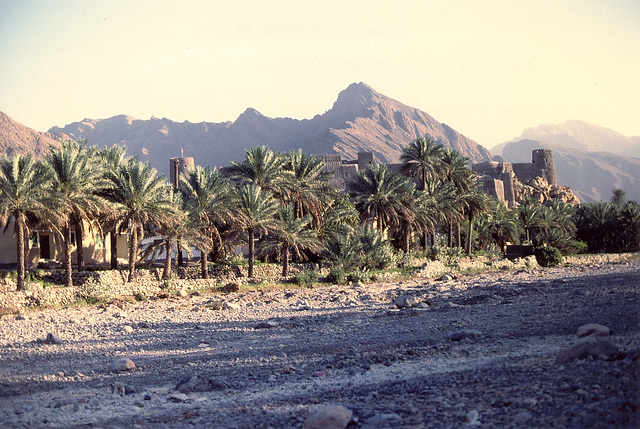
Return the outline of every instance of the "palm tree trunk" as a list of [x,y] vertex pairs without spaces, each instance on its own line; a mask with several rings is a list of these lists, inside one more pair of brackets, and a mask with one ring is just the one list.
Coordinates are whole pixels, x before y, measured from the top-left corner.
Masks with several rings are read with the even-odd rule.
[[207,252],[203,249],[200,250],[201,254],[200,262],[201,268],[201,275],[202,279],[207,279],[209,278],[208,274],[207,257]]
[[182,241],[183,240],[179,239],[177,241],[177,266],[179,267],[183,267],[184,265],[184,261],[182,251]]
[[168,240],[167,241],[165,245],[165,258],[162,277],[163,280],[169,279],[171,276],[171,256],[172,246],[172,241]]
[[118,268],[117,253],[118,252],[117,247],[117,235],[116,228],[114,225],[114,227],[110,232],[110,242],[111,264],[111,269],[117,270],[116,269]]
[[453,226],[452,223],[449,223],[447,229],[447,245],[448,247],[452,247],[453,230]]
[[25,254],[24,249],[25,247],[24,230],[22,222],[21,215],[17,216],[15,221],[18,229],[17,234],[17,259],[18,263],[17,270],[17,290],[21,291],[26,289],[25,284]]
[[72,270],[72,253],[71,234],[71,230],[68,222],[64,229],[64,254],[65,276],[65,287],[73,287]]
[[408,222],[402,222],[404,223],[403,228],[403,251],[407,254],[410,250],[411,236],[411,232],[410,223]]
[[467,256],[471,256],[472,244],[473,223],[473,217],[469,216],[468,220],[469,220],[468,230],[467,239]]
[[75,224],[76,240],[76,249],[77,271],[84,271],[84,265],[83,232],[82,220],[76,220]]
[[433,249],[435,245],[435,230],[432,229],[431,233],[430,234],[431,243],[430,244],[431,249]]
[[134,281],[135,271],[135,261],[137,253],[137,231],[138,233],[137,225],[133,225],[131,229],[130,235],[129,252],[129,271],[127,283],[128,281],[130,283]]
[[456,241],[457,247],[461,247],[461,227],[460,223],[456,223],[455,227],[456,235]]
[[253,279],[254,271],[254,244],[255,232],[251,227],[248,231],[248,254],[249,252],[248,259],[248,277]]
[[283,267],[282,276],[284,277],[288,277],[289,273],[289,247],[285,245],[283,249],[282,255],[283,261],[282,260]]

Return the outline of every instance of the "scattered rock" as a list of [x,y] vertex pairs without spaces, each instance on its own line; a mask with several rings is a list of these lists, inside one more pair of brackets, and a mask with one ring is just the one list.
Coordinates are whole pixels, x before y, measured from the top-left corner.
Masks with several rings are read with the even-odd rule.
[[183,379],[176,385],[175,390],[184,393],[198,392],[217,391],[227,390],[228,386],[223,382],[217,381],[212,377],[205,375],[192,375],[194,376],[189,376]]
[[133,327],[129,325],[125,325],[122,329],[125,334],[129,334],[134,332],[134,328]]
[[441,277],[441,281],[445,282],[449,282],[449,281],[453,280],[453,276],[449,275],[450,274],[446,274]]
[[471,329],[463,329],[450,334],[449,339],[452,341],[458,342],[463,340],[466,339],[474,339],[483,334],[480,331]]
[[240,305],[235,303],[231,303],[226,301],[223,301],[222,305],[225,310],[236,310],[240,309]]
[[466,423],[469,425],[480,425],[479,416],[479,414],[477,410],[470,410],[466,415]]
[[421,298],[408,295],[401,295],[396,298],[394,302],[397,307],[401,309],[404,308],[414,308],[418,306],[422,302]]
[[175,294],[179,297],[184,297],[188,296],[188,293],[183,289],[181,289]]
[[127,358],[120,358],[113,362],[113,363],[112,367],[113,371],[127,371],[135,369],[136,367],[135,363],[131,360]]
[[303,424],[303,429],[344,429],[350,422],[352,418],[352,411],[345,407],[340,405],[328,405],[317,409],[310,414],[305,420]]
[[362,423],[361,429],[381,429],[385,428],[390,421],[398,421],[402,419],[398,414],[394,413],[388,413],[386,414],[377,414],[369,418]]
[[611,336],[611,331],[608,327],[598,324],[588,324],[582,326],[578,328],[576,335],[579,337],[594,336]]
[[555,362],[557,364],[564,364],[579,359],[584,359],[590,356],[597,359],[604,360],[612,360],[618,357],[620,352],[617,346],[608,341],[598,337],[588,336],[574,345],[563,350],[557,355]]
[[236,283],[230,282],[232,283],[228,283],[222,288],[222,292],[227,293],[232,293],[239,292],[240,288],[240,286]]
[[184,402],[188,400],[189,398],[186,394],[182,393],[173,393],[168,396],[168,399],[173,402]]
[[254,329],[269,329],[274,328],[279,326],[279,324],[277,322],[273,321],[264,321],[266,322],[261,322],[254,326]]
[[47,333],[47,335],[44,341],[43,342],[47,344],[52,344],[59,345],[63,343],[62,339],[56,334],[52,333]]
[[15,320],[22,321],[22,320],[26,320],[26,317],[24,315],[20,314],[19,314],[15,316]]

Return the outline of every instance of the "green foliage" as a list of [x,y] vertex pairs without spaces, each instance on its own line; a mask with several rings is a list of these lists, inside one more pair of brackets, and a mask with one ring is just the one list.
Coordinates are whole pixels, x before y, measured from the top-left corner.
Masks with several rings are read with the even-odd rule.
[[302,286],[307,286],[314,283],[318,280],[318,273],[315,271],[307,271],[305,272],[300,272],[295,274],[291,280],[292,283]]
[[329,273],[326,277],[326,281],[337,285],[346,284],[346,278],[347,274],[343,268],[339,266],[336,266],[331,269]]
[[140,292],[139,292],[135,294],[135,300],[139,302],[143,302],[147,300],[148,299],[144,293]]
[[540,266],[545,267],[552,267],[557,266],[561,264],[563,259],[562,254],[558,248],[551,246],[539,246],[534,249],[534,253],[537,261]]
[[94,278],[88,278],[80,288],[80,293],[79,291],[80,298],[85,300],[87,304],[97,304],[111,301],[116,297],[108,286],[98,281]]
[[347,280],[351,282],[367,282],[371,280],[373,275],[369,269],[365,268],[358,268],[352,272],[347,275]]

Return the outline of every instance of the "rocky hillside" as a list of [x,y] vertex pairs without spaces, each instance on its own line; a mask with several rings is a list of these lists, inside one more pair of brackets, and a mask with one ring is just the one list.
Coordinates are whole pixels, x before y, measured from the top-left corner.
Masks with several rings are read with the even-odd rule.
[[58,146],[60,140],[68,137],[64,135],[38,132],[17,122],[2,112],[0,112],[0,154],[7,154],[17,153],[26,154],[31,154],[37,157],[41,157],[48,152],[50,146]]
[[86,138],[91,145],[110,146],[114,144],[126,145],[128,155],[138,155],[140,159],[148,161],[162,173],[166,173],[168,169],[168,158],[180,155],[182,148],[185,156],[193,156],[199,165],[226,166],[232,160],[240,160],[246,148],[261,145],[267,145],[278,152],[298,149],[314,154],[337,153],[346,159],[355,159],[358,151],[372,151],[381,162],[397,162],[403,147],[416,138],[428,135],[459,151],[476,162],[489,160],[491,155],[485,148],[423,112],[378,93],[363,83],[354,83],[340,93],[332,108],[326,112],[311,119],[299,120],[288,118],[268,118],[250,107],[233,122],[219,123],[192,123],[188,122],[178,123],[166,118],[142,120],[123,115],[105,119],[87,119],[58,128],[52,128],[49,132],[66,134],[75,139]]
[[[571,120],[560,124],[547,124],[525,129],[520,137],[516,138],[512,142],[523,140],[531,140],[542,141],[554,145],[576,149],[586,152],[595,152],[606,151],[618,155],[630,157],[640,157],[640,136],[627,137],[613,130],[577,120]],[[509,141],[490,149],[495,154],[501,154],[502,149]]]
[[606,152],[594,152],[528,139],[506,143],[502,151],[502,156],[505,160],[513,162],[531,162],[531,150],[538,148],[551,148],[554,152],[554,160],[559,184],[569,186],[580,200],[586,202],[609,200],[614,188],[621,188],[625,190],[628,199],[640,201],[640,158],[633,158]]

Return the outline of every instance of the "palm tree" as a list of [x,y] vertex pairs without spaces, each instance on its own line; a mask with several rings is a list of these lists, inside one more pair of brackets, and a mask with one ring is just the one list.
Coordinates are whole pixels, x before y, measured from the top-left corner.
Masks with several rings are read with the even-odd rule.
[[[459,202],[455,186],[449,182],[444,182],[436,177],[427,181],[427,187],[425,191],[426,196],[425,205],[422,209],[428,211],[422,216],[430,216],[432,226],[429,231],[431,238],[431,246],[433,247],[435,243],[435,226],[448,224],[454,219],[461,216]],[[424,244],[426,245],[426,239]]]
[[129,158],[118,169],[108,174],[110,185],[106,190],[109,200],[115,202],[117,213],[117,217],[122,228],[127,228],[129,235],[129,267],[128,282],[133,282],[135,274],[135,267],[138,251],[139,231],[143,231],[145,225],[151,223],[159,224],[166,218],[174,213],[175,209],[167,196],[165,179],[161,176],[157,176],[157,171],[148,164],[139,162],[136,158]]
[[375,223],[380,233],[384,233],[389,227],[398,227],[402,221],[411,222],[415,216],[415,210],[413,197],[414,193],[414,185],[403,176],[389,169],[385,164],[373,164],[363,172],[359,172],[347,185],[347,190],[360,214],[361,225],[369,225]]
[[105,203],[102,197],[98,195],[100,183],[99,171],[83,145],[74,141],[67,141],[62,143],[61,148],[53,148],[50,152],[47,165],[50,169],[52,184],[52,200],[55,205],[55,209],[62,218],[62,230],[64,246],[64,259],[66,279],[64,283],[68,286],[73,286],[72,275],[72,243],[71,228],[75,227],[77,262],[78,270],[82,270],[84,266],[83,245],[83,222],[92,223],[98,213],[104,210]]
[[208,279],[207,254],[214,250],[216,260],[223,254],[224,247],[220,232],[220,227],[225,224],[230,216],[231,188],[229,183],[216,168],[198,166],[186,176],[180,178],[180,188],[184,195],[186,210],[190,212],[194,218],[200,222],[203,234],[209,235],[211,246],[201,249],[201,270],[203,279]]
[[279,154],[272,151],[266,146],[260,146],[251,148],[245,151],[244,159],[242,163],[231,162],[232,166],[230,170],[233,179],[242,184],[252,184],[270,192],[280,200],[284,199],[288,191],[289,180],[292,175],[290,171],[286,171],[284,167],[286,162],[285,158]]
[[[110,148],[104,148],[94,152],[94,156],[98,161],[102,176],[106,179],[109,174],[115,172],[125,160],[126,148],[122,146],[115,145]],[[117,238],[117,231],[118,227],[117,222],[116,213],[112,206],[108,206],[106,210],[100,216],[103,224],[107,226],[110,234],[110,261],[111,269],[117,270],[118,266],[117,253],[118,255]]]
[[202,230],[200,221],[185,210],[185,204],[182,194],[176,190],[173,186],[167,186],[166,190],[168,202],[172,205],[174,210],[166,216],[160,220],[158,226],[161,228],[162,238],[146,248],[141,259],[146,259],[150,256],[153,260],[159,254],[164,253],[165,257],[162,275],[163,280],[171,278],[171,256],[173,252],[174,246],[179,240],[184,246],[191,257],[191,246],[195,246],[200,249],[207,248],[211,248],[211,235]]
[[4,155],[0,160],[0,221],[6,225],[5,230],[9,225],[10,218],[14,217],[14,233],[17,239],[16,251],[17,263],[17,290],[25,290],[25,241],[29,234],[29,217],[40,216],[46,211],[43,202],[47,191],[46,187],[48,180],[47,170],[31,157],[16,154],[10,157]]
[[327,207],[336,191],[328,184],[334,173],[324,170],[324,162],[314,155],[307,155],[300,150],[289,152],[286,157],[285,170],[292,172],[287,200],[293,203],[295,218],[300,218],[306,215],[312,216],[312,220],[313,226],[317,228],[320,224]]
[[517,208],[518,219],[525,232],[525,238],[526,242],[530,242],[532,237],[531,236],[532,229],[538,227],[542,226],[541,211],[541,207],[539,203],[533,199],[524,203]]
[[616,204],[614,205],[620,206],[625,203],[626,193],[623,189],[619,188],[614,188],[612,192],[611,203]]
[[489,198],[485,193],[477,189],[473,189],[461,195],[464,207],[464,211],[468,220],[467,243],[466,250],[468,256],[472,255],[471,254],[473,239],[473,222],[475,218],[488,212],[489,208]]
[[429,137],[423,137],[415,140],[403,149],[400,159],[402,163],[401,172],[415,180],[419,190],[425,190],[427,185],[428,178],[440,176],[442,167],[442,157],[444,150],[443,146]]
[[299,260],[305,258],[303,251],[308,250],[315,252],[320,250],[322,246],[319,240],[317,232],[309,228],[313,217],[309,215],[297,219],[294,215],[294,210],[292,205],[288,205],[280,208],[277,215],[278,228],[274,230],[269,239],[265,243],[264,248],[267,253],[276,254],[279,256],[283,266],[282,273],[282,277],[288,277],[289,273],[289,263],[290,255]]
[[238,223],[248,235],[248,260],[249,264],[248,273],[248,277],[252,278],[254,274],[255,242],[256,236],[260,238],[270,231],[277,229],[277,222],[275,217],[279,204],[274,198],[272,193],[253,184],[246,184],[244,185],[239,185],[236,191],[237,205]]

